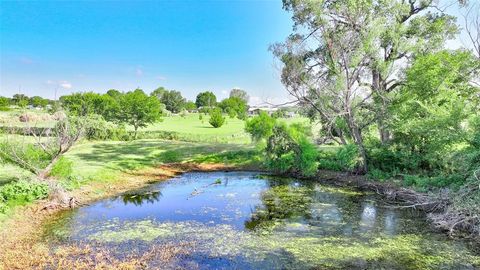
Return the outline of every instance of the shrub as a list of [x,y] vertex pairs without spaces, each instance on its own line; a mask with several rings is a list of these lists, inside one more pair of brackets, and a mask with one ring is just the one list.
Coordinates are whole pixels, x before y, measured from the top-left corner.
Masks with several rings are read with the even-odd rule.
[[[14,141],[5,141],[0,143],[0,159],[10,163],[14,163],[18,165],[23,168],[30,170],[32,168],[44,168],[51,162],[52,154],[43,150],[41,147],[33,144],[25,143]],[[12,157],[16,157],[20,160],[24,161],[24,163],[20,164],[15,160],[12,159]]]
[[266,112],[261,111],[259,115],[252,118],[246,121],[245,126],[245,131],[250,134],[253,141],[259,141],[268,138],[272,135],[274,126],[275,126],[276,120],[268,115]]
[[347,144],[342,147],[336,154],[336,158],[342,168],[346,170],[353,171],[358,163],[359,154],[357,146],[353,144]]
[[289,126],[285,124],[277,124],[273,129],[272,135],[268,139],[266,150],[266,163],[269,168],[280,173],[285,173],[289,172],[299,174],[303,176],[312,176],[317,172],[318,166],[317,160],[318,154],[316,147],[308,140],[304,133],[300,132],[297,128]]
[[86,120],[85,135],[87,139],[92,140],[127,140],[128,136],[127,132],[124,126],[113,123],[105,120],[102,116],[98,115],[92,115]]
[[214,128],[218,128],[222,126],[224,124],[225,120],[220,109],[216,108],[210,112],[210,118],[209,122]]
[[22,204],[36,200],[47,198],[49,189],[48,185],[44,183],[23,180],[18,181],[6,184],[0,187],[0,212],[5,213],[9,205]]
[[328,170],[341,171],[353,171],[358,163],[359,156],[358,155],[358,149],[356,145],[352,144],[348,144],[341,147],[337,152],[333,153],[329,152],[321,151],[319,155],[319,168]]
[[53,176],[64,178],[68,178],[72,174],[73,170],[73,162],[70,160],[62,156],[58,160],[53,166],[50,175]]
[[298,142],[299,153],[298,153],[296,158],[298,170],[305,176],[312,176],[317,172],[318,168],[318,164],[317,160],[318,156],[318,151],[316,147],[309,141],[303,136]]

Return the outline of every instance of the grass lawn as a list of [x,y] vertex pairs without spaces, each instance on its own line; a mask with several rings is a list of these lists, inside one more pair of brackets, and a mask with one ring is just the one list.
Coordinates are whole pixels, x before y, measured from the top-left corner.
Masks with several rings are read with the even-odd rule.
[[25,179],[31,177],[32,177],[32,173],[19,167],[12,164],[1,164],[0,162],[0,186],[14,180],[21,179]]
[[[209,123],[209,116],[202,115],[203,119],[200,121],[198,113],[191,113],[193,114],[188,114],[184,117],[177,115],[166,117],[161,121],[138,130],[144,133],[160,131],[165,132],[175,132],[179,134],[179,140],[191,141],[210,142],[235,143],[250,143],[250,136],[244,131],[245,121],[235,118],[231,118],[225,115],[225,124],[219,128],[212,127]],[[299,117],[295,118],[284,119],[280,120],[288,123],[301,122],[308,123],[308,119]],[[133,130],[133,127],[128,127],[129,130]]]
[[135,140],[137,141],[125,142],[114,141],[88,142],[82,143],[73,147],[65,156],[69,160],[73,161],[73,168],[74,176],[80,179],[97,181],[104,177],[106,178],[115,177],[117,173],[126,172],[165,163],[190,161],[199,163],[203,162],[210,163],[242,164],[256,161],[254,147],[249,145],[233,144],[198,143],[158,140]]

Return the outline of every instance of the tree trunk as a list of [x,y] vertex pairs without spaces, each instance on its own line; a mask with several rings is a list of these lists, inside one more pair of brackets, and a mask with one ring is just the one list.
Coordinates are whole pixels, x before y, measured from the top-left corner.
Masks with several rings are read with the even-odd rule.
[[134,128],[134,140],[138,139],[137,138],[137,134],[138,126],[135,125]]
[[355,123],[352,116],[351,115],[347,115],[346,119],[348,124],[348,126],[351,132],[354,143],[357,145],[359,153],[359,157],[360,159],[357,165],[357,173],[362,174],[363,174],[367,173],[368,169],[367,162],[367,157],[366,152],[361,134],[361,132],[357,125]]
[[52,169],[54,165],[58,160],[60,158],[61,154],[60,153],[54,157],[47,166],[46,168],[39,173],[37,174],[38,178],[42,179],[46,179]]
[[386,144],[390,139],[390,133],[387,127],[385,122],[387,115],[387,108],[388,104],[385,95],[387,94],[386,89],[386,83],[383,79],[379,71],[374,69],[372,72],[372,87],[375,94],[376,92],[376,97],[374,97],[374,103],[378,108],[376,114],[378,128],[380,140],[382,144]]

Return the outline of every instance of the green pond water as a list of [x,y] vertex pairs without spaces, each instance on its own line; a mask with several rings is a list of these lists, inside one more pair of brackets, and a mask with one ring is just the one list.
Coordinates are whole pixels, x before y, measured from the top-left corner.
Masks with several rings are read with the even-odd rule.
[[105,200],[61,214],[45,227],[45,238],[52,247],[70,243],[100,243],[117,251],[117,256],[125,256],[132,251],[141,252],[155,245],[170,244],[185,245],[189,252],[175,258],[169,265],[158,265],[152,268],[223,269],[478,269],[480,265],[480,255],[473,246],[463,241],[449,239],[442,234],[432,231],[421,213],[405,209],[395,209],[374,195],[323,185],[315,182],[273,177],[253,172],[220,172],[196,173],[185,174],[167,181],[151,185],[146,189],[134,191],[124,195]]

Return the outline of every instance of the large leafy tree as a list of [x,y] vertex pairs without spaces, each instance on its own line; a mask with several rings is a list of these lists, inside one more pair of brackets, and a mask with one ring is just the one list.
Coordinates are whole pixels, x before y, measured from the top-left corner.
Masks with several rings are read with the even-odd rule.
[[360,156],[359,171],[367,171],[363,133],[366,128],[373,124],[377,124],[381,141],[386,143],[390,139],[388,107],[391,103],[391,97],[403,82],[402,67],[410,65],[410,59],[441,48],[445,40],[453,35],[457,29],[452,18],[433,9],[434,2],[430,0],[389,1],[383,0],[322,0],[318,1],[284,0],[284,8],[293,13],[294,31],[285,42],[272,46],[273,52],[283,64],[282,81],[291,95],[301,104],[310,109],[310,116],[321,121],[326,132],[333,138],[344,144],[351,141],[358,146]]
[[48,100],[43,98],[39,96],[34,96],[30,98],[30,104],[35,107],[39,107],[44,108],[48,105],[49,101]]
[[152,91],[150,95],[153,96],[157,97],[157,99],[161,100],[163,96],[164,93],[168,91],[168,90],[163,87],[158,87],[158,88],[153,91]]
[[216,105],[217,101],[217,99],[214,93],[210,91],[204,91],[206,92],[202,92],[197,95],[195,103],[197,107],[208,107],[210,108]]
[[181,94],[179,91],[172,90],[170,91],[165,91],[162,95],[160,100],[165,106],[167,110],[173,113],[177,113],[183,110],[185,106],[186,100]]
[[466,123],[468,118],[478,112],[480,88],[474,86],[469,81],[475,76],[480,64],[471,53],[466,51],[442,51],[437,53],[428,54],[417,58],[406,73],[406,82],[402,89],[401,94],[395,97],[391,110],[393,116],[393,141],[399,150],[407,152],[419,162],[418,166],[430,171],[441,167],[445,158],[454,151],[455,145],[466,141],[467,135]]
[[219,106],[224,112],[234,116],[242,116],[246,113],[247,109],[247,105],[245,101],[242,98],[238,97],[229,97],[229,98],[222,100],[219,104]]
[[230,91],[229,97],[232,98],[234,97],[242,99],[245,103],[248,103],[249,97],[246,91],[243,90],[238,88],[235,88]]
[[138,128],[146,127],[146,126],[159,120],[161,116],[161,112],[160,109],[161,105],[159,101],[156,97],[152,96],[148,96],[140,89],[136,89],[135,91],[128,92],[121,97],[119,103],[121,110],[116,118],[121,122],[126,123],[134,127],[134,136],[136,139]]
[[92,92],[86,92],[82,93],[73,93],[73,94],[60,97],[60,101],[64,109],[66,109],[71,115],[78,116],[86,116],[94,114],[102,115],[106,120],[114,120],[116,113],[118,109],[118,101],[109,94],[100,94]]

